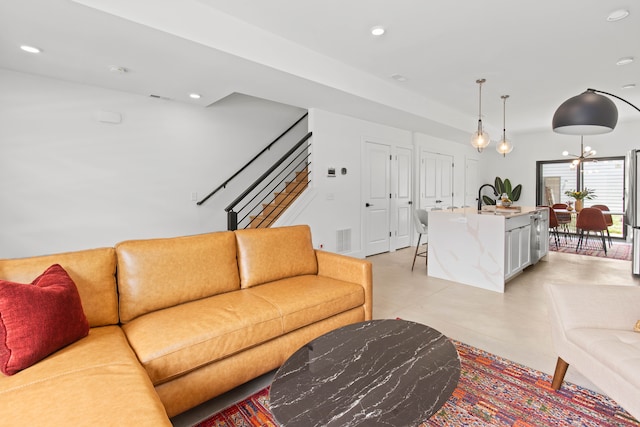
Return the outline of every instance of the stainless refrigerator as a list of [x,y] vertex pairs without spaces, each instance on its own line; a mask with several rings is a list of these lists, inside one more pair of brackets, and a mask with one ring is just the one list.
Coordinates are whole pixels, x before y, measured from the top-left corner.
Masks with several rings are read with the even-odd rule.
[[628,227],[627,232],[632,238],[633,247],[632,250],[632,273],[640,276],[640,176],[639,163],[640,149],[635,149],[628,152],[625,163],[625,207],[624,224]]

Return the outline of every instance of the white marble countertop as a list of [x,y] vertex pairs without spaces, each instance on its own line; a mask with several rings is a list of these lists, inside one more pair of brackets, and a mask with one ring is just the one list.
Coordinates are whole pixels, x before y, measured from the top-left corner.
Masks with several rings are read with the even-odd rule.
[[541,208],[533,206],[519,206],[521,210],[511,212],[501,211],[497,211],[495,205],[484,205],[482,211],[479,211],[474,207],[450,209],[446,209],[434,211],[432,212],[441,212],[462,214],[469,215],[467,214],[484,215],[498,215],[503,216],[507,218],[530,214],[531,213],[545,208]]

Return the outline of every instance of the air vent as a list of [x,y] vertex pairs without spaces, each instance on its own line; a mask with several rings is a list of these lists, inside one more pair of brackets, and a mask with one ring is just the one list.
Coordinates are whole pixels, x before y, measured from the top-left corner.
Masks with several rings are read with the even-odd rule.
[[351,252],[351,229],[336,230],[336,252],[340,253]]

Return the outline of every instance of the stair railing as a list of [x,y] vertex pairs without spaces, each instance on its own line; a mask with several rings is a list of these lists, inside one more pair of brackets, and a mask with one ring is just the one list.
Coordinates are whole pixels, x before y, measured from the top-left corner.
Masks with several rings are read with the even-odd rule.
[[[285,191],[288,182],[296,180],[296,175],[304,175],[304,180],[297,181],[293,189],[300,191],[309,184],[310,152],[311,145],[310,140],[313,133],[309,132],[286,153],[225,208],[227,215],[227,230],[235,230],[239,228],[246,228],[252,225],[251,221],[265,211],[263,204],[278,191]],[[265,215],[263,219],[259,221],[259,225],[254,223],[253,226],[269,226],[275,220],[278,215]],[[271,206],[270,209],[284,209],[292,203],[291,197],[286,202]]]
[[216,188],[212,191],[205,197],[201,200],[197,202],[197,205],[200,206],[219,191],[223,189],[235,178],[239,175],[246,169],[266,152],[270,150],[275,143],[276,143],[290,131],[294,128],[304,119],[308,116],[308,111],[286,130],[276,138],[243,166],[229,178]]

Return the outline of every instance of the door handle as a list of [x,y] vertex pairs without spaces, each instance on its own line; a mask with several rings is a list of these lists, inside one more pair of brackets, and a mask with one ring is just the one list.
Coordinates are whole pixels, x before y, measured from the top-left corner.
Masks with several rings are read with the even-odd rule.
[[364,205],[367,207],[373,206],[373,204],[367,203]]
[[412,201],[408,201],[408,205],[412,205]]

